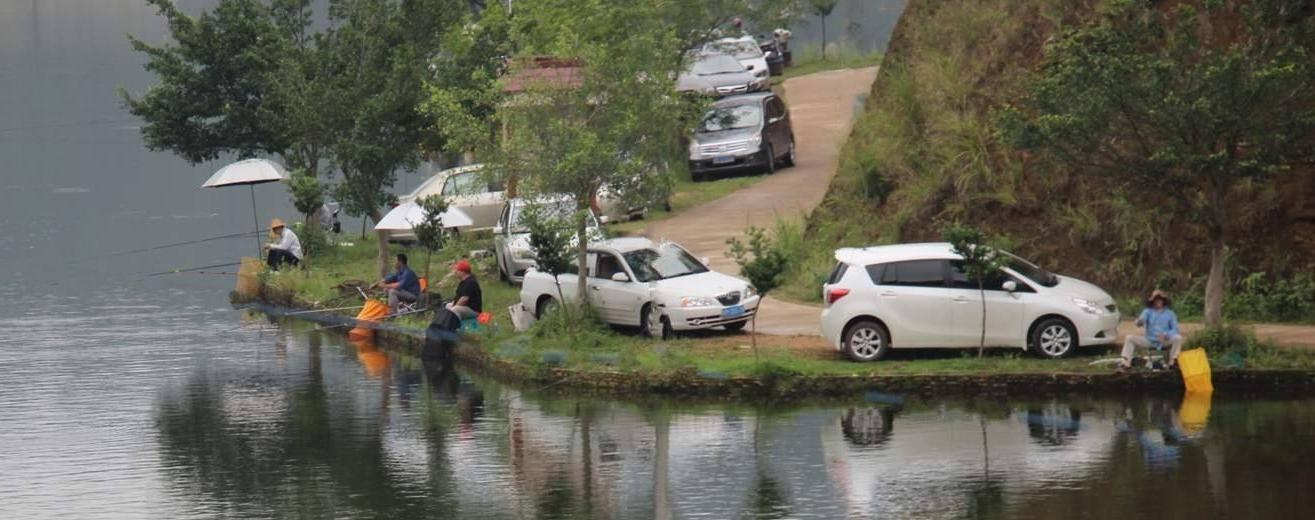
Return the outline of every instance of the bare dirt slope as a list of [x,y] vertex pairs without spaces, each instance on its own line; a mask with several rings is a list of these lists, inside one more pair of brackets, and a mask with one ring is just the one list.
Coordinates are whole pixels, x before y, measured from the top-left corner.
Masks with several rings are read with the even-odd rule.
[[[789,107],[796,141],[798,166],[780,170],[773,176],[755,185],[650,225],[644,234],[655,239],[668,239],[679,242],[697,255],[710,258],[713,268],[724,272],[737,273],[739,268],[726,255],[727,238],[742,236],[748,226],[771,227],[778,218],[800,219],[820,203],[837,169],[840,148],[850,133],[861,95],[868,94],[878,69],[872,67],[821,72],[787,80],[784,84],[784,97]],[[819,332],[819,308],[788,303],[769,298],[761,307],[757,326],[759,332],[786,335],[810,335]]]

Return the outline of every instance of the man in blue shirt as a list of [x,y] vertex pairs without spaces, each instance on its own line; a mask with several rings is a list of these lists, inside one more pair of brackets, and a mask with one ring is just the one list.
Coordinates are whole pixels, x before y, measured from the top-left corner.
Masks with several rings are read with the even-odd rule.
[[381,287],[387,290],[389,306],[392,312],[396,314],[399,302],[415,302],[421,290],[418,276],[408,267],[408,257],[404,254],[397,254],[395,266],[396,271],[370,287]]
[[1143,310],[1136,322],[1137,327],[1145,327],[1145,335],[1130,335],[1126,338],[1122,352],[1121,366],[1125,368],[1130,367],[1136,348],[1163,350],[1167,346],[1171,348],[1166,360],[1169,366],[1174,366],[1184,342],[1175,313],[1170,307],[1170,300],[1164,292],[1156,289],[1147,302],[1147,308]]

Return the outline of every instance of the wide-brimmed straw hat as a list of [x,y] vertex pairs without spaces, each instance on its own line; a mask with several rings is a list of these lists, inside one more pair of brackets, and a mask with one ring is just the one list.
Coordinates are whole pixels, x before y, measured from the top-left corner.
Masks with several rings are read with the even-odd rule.
[[1171,306],[1171,300],[1165,292],[1156,288],[1147,299],[1146,304],[1148,307],[1153,306],[1154,301],[1158,298],[1163,300],[1165,306],[1167,307]]
[[285,227],[285,223],[278,218],[273,218],[270,224],[270,229],[272,230]]

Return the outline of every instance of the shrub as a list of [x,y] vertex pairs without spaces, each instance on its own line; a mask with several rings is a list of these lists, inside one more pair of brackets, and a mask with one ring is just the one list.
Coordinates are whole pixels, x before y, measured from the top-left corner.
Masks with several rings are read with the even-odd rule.
[[779,248],[780,242],[768,237],[764,228],[751,227],[745,232],[749,239],[745,243],[735,237],[728,240],[729,254],[741,268],[741,272],[760,293],[766,294],[780,285],[788,264],[787,256]]
[[1205,329],[1191,335],[1187,343],[1190,348],[1201,347],[1206,349],[1211,355],[1220,355],[1230,353],[1245,355],[1264,350],[1270,350],[1274,348],[1273,344],[1259,340],[1254,333],[1233,325],[1225,325]]

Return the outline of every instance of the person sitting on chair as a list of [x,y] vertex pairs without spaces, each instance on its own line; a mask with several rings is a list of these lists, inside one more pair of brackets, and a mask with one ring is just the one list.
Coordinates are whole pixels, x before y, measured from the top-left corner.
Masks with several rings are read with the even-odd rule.
[[277,271],[281,265],[285,263],[294,266],[298,266],[303,257],[302,248],[299,239],[291,229],[286,228],[284,222],[275,217],[271,222],[271,230],[270,234],[272,242],[264,246],[268,249],[267,264],[272,270]]
[[1132,360],[1137,348],[1155,349],[1163,350],[1167,345],[1170,349],[1165,361],[1169,367],[1176,366],[1176,361],[1184,343],[1184,338],[1181,334],[1176,314],[1169,308],[1171,303],[1168,297],[1163,291],[1155,290],[1147,301],[1147,308],[1143,310],[1136,322],[1137,327],[1145,327],[1145,335],[1130,335],[1126,338],[1122,352],[1121,367],[1128,368],[1132,366]]
[[468,260],[460,259],[453,266],[453,272],[459,279],[455,294],[455,299],[447,305],[447,309],[462,319],[475,318],[482,312],[482,291],[475,277],[471,271],[471,265]]
[[415,302],[421,292],[419,278],[408,266],[408,257],[404,254],[397,254],[395,265],[396,271],[371,286],[370,288],[381,287],[386,290],[388,297],[388,303],[392,312],[396,313],[400,302]]

